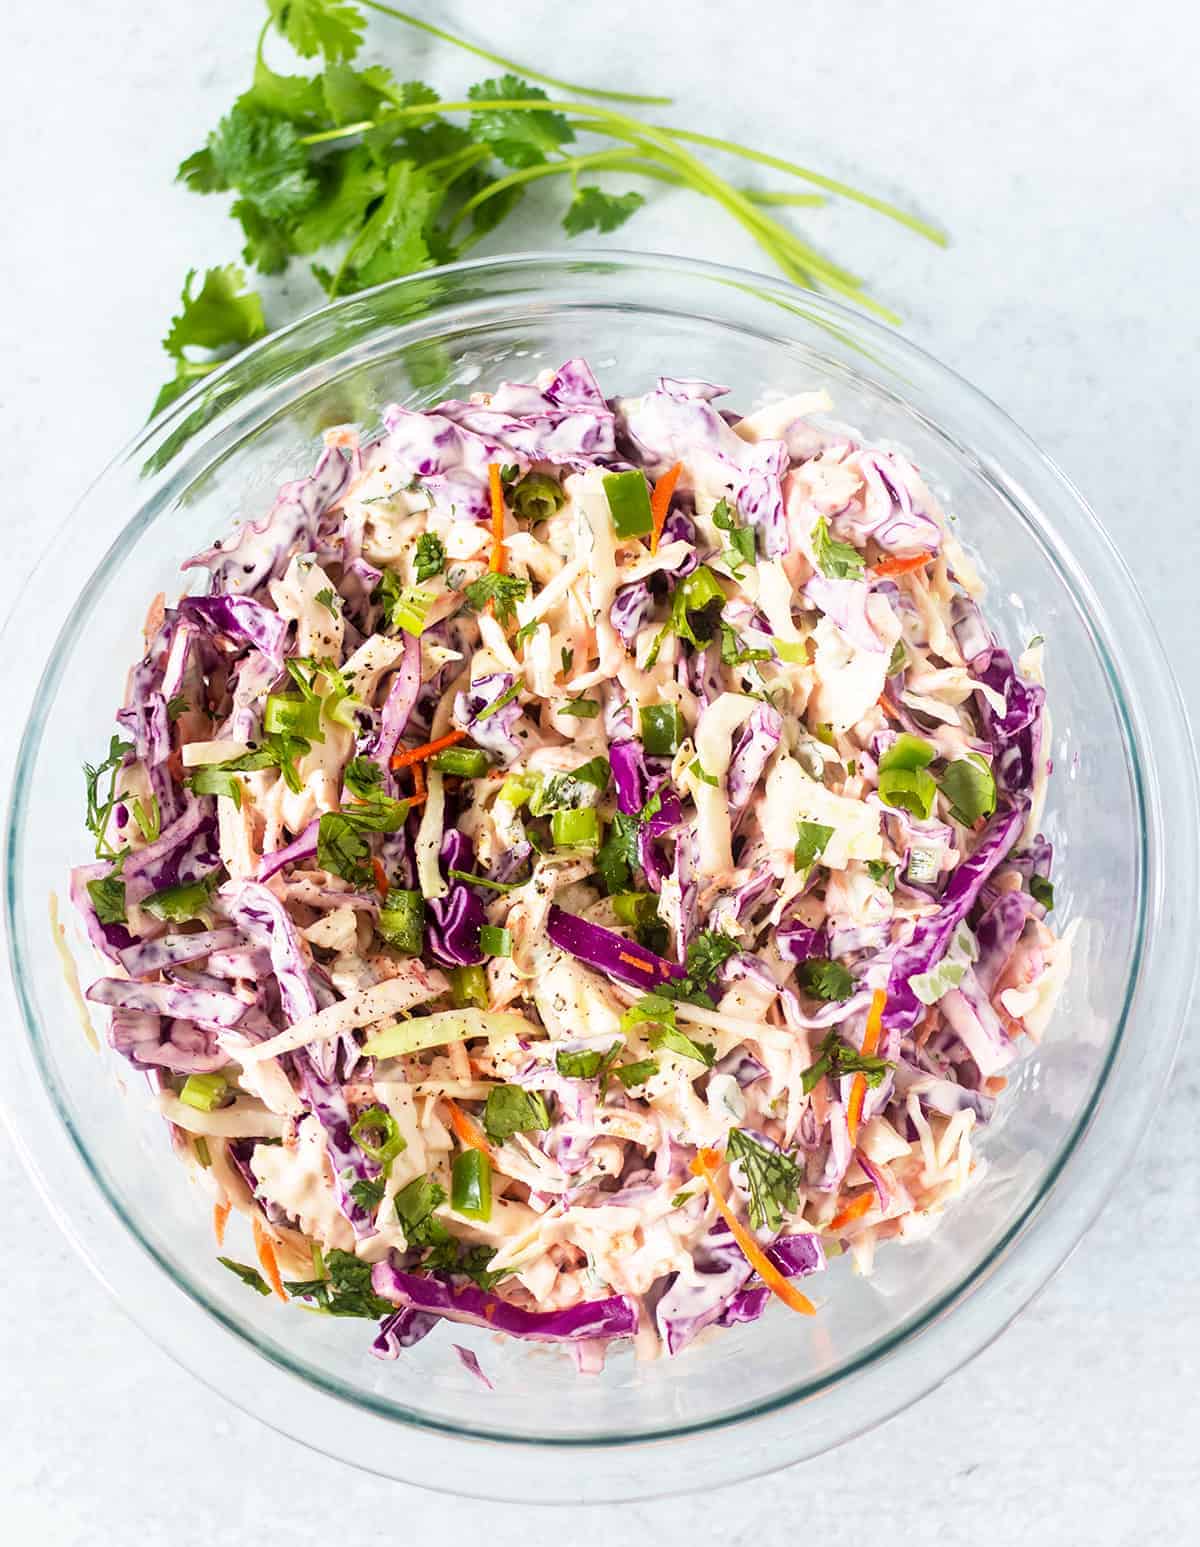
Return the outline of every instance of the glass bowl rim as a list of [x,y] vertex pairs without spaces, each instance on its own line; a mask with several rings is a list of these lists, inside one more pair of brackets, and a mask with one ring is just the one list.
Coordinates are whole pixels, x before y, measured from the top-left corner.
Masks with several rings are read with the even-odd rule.
[[[644,1446],[699,1433],[713,1434],[781,1410],[842,1384],[909,1342],[968,1298],[975,1285],[1001,1261],[1050,1197],[1095,1117],[1125,1036],[1126,1025],[1145,966],[1147,923],[1153,902],[1147,882],[1152,830],[1140,757],[1130,756],[1140,846],[1138,932],[1119,1016],[1088,1103],[1039,1182],[1036,1193],[975,1265],[915,1314],[835,1370],[731,1413],[632,1435],[544,1436],[509,1435],[433,1418],[326,1377],[238,1324],[159,1252],[93,1167],[89,1150],[76,1132],[46,1061],[38,1017],[24,982],[15,882],[30,782],[19,777],[36,755],[49,702],[42,686],[60,680],[63,662],[87,616],[77,608],[54,640],[37,691],[37,708],[22,732],[6,821],[4,908],[9,971],[40,1077],[77,1156],[124,1229],[182,1293],[250,1349],[308,1386],[397,1425],[506,1447],[590,1450]],[[331,317],[411,285],[469,274],[549,269],[564,275],[605,268],[673,272],[761,293],[813,321],[855,329],[885,344],[890,355],[913,360],[935,375],[940,388],[966,395],[993,420],[995,429],[1017,437],[1065,498],[1091,518],[1093,536],[1127,584],[1173,703],[1175,724],[1191,752],[1177,686],[1139,595],[1111,541],[1078,491],[1037,445],[991,400],[919,346],[846,306],[751,271],[667,255],[582,249],[574,253],[529,253],[470,260],[399,279],[329,304],[260,340],[199,383],[138,432],[86,491],[60,526],[37,567],[38,571],[106,483],[186,417],[213,390],[253,376],[258,360],[310,333],[319,336]],[[1150,746],[1149,736],[1131,718],[1122,676],[1103,626],[1091,630],[1131,755]],[[91,578],[108,584],[122,545],[139,516],[136,510],[128,517]],[[102,1280],[105,1272],[70,1225],[70,1212],[41,1187],[67,1234]],[[1063,582],[1078,601],[1078,581],[1057,563],[1066,549],[1055,531],[1040,526]],[[40,1186],[40,1171],[10,1111],[5,1112],[18,1147]],[[262,388],[251,382],[228,397],[233,405],[252,403]],[[963,450],[935,420],[933,426],[957,457]],[[1166,1082],[1174,1049],[1168,1045],[1157,1084]],[[196,430],[199,444],[221,417],[219,413]],[[435,297],[427,314],[444,315],[447,308]],[[177,1349],[164,1344],[170,1356],[194,1369]],[[19,601],[5,627],[5,637],[22,609]],[[663,315],[667,309],[653,301],[645,309]],[[1188,758],[1188,772],[1195,789],[1195,762]],[[984,1344],[977,1340],[956,1368]],[[556,297],[550,307],[569,307],[570,301]],[[870,1427],[885,1415],[871,1415],[862,1427]],[[712,326],[717,319],[702,316],[696,324]],[[1082,1231],[1060,1253],[1064,1258]]]

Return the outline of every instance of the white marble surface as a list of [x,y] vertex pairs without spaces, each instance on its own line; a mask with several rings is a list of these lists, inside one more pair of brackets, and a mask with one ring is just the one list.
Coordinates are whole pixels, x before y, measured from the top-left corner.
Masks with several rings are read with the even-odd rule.
[[[1200,398],[1198,14],[1186,0],[1145,0],[1130,8],[1067,0],[964,5],[961,0],[759,0],[749,29],[729,0],[612,0],[590,5],[512,0],[502,9],[504,50],[596,83],[659,82],[679,95],[678,121],[757,142],[915,203],[948,223],[956,245],[943,255],[858,212],[812,219],[811,229],[858,265],[907,319],[908,333],[999,400],[1083,486],[1148,592],[1177,663],[1197,659],[1196,405]],[[339,1541],[377,1527],[380,1540],[598,1543],[813,1540],[835,1547],[884,1528],[893,1541],[1122,1545],[1189,1538],[1198,1513],[1200,1058],[1193,1027],[1170,1101],[1119,1194],[1057,1280],[989,1351],[919,1405],[852,1450],[713,1496],[582,1513],[463,1503],[356,1474],[272,1434],[198,1385],[145,1340],[75,1262],[0,1136],[0,1187],[8,1215],[0,1338],[0,1536],[7,1541],[118,1547],[262,1540]],[[134,0],[8,0],[1,160],[6,210],[0,264],[6,466],[0,606],[6,610],[45,533],[142,418],[161,374],[157,344],[186,266],[229,259],[237,247],[217,205],[172,188],[171,173],[243,84],[261,8],[247,0],[165,7]],[[687,196],[660,196],[624,233],[625,243],[756,265],[754,248]],[[398,74],[468,80],[462,59],[381,22],[375,44],[409,54]],[[481,36],[498,11],[457,1],[428,11]],[[548,223],[529,242],[558,240]]]

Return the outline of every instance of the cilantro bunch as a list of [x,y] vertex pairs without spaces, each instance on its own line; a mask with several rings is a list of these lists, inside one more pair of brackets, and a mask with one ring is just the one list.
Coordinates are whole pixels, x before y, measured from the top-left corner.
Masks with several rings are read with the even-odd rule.
[[[267,0],[268,15],[258,39],[249,85],[196,151],[179,166],[178,178],[194,192],[232,194],[230,213],[241,228],[243,262],[263,275],[281,274],[295,261],[305,261],[331,299],[463,257],[476,242],[514,216],[528,186],[545,178],[564,178],[570,195],[561,221],[567,236],[614,231],[645,203],[640,191],[610,192],[589,178],[608,173],[688,188],[712,200],[751,232],[769,258],[789,277],[811,288],[825,288],[897,321],[866,295],[858,278],[813,248],[767,210],[772,207],[819,205],[830,195],[855,200],[944,246],[943,233],[901,209],[801,166],[707,135],[658,125],[588,98],[624,104],[660,104],[668,99],[594,90],[533,71],[376,0]],[[187,273],[179,308],[163,341],[175,373],[157,395],[155,412],[269,329],[262,299],[236,263]],[[400,80],[385,64],[356,65],[366,27],[365,8],[499,64],[504,73],[473,85],[462,100],[444,102],[426,82]],[[768,192],[737,187],[716,173],[689,146],[731,154],[814,185],[823,192]],[[318,74],[281,73],[266,62],[266,44],[272,34],[304,59],[321,59]],[[567,94],[551,100],[544,84]]]

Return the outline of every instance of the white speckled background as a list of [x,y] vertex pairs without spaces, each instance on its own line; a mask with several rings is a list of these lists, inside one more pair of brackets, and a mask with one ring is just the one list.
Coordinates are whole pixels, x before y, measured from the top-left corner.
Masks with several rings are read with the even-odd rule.
[[[424,13],[555,72],[615,86],[656,83],[678,95],[677,121],[757,143],[913,204],[951,229],[954,248],[943,254],[861,212],[810,217],[809,228],[907,318],[907,332],[1007,408],[1083,488],[1133,567],[1197,708],[1197,405],[1200,401],[1200,22],[1190,0],[1143,0],[1130,8],[1079,1],[761,0],[752,10],[721,0],[609,0],[591,5],[512,0],[502,8],[455,1]],[[542,1511],[457,1501],[360,1475],[273,1434],[202,1388],[144,1339],[74,1259],[0,1134],[0,1189],[6,1216],[0,1348],[0,1538],[52,1547],[363,1540],[590,1544],[811,1541],[839,1547],[885,1532],[894,1542],[1111,1546],[1191,1539],[1200,1506],[1200,1060],[1194,1024],[1167,1104],[1126,1182],[1060,1277],[991,1349],[934,1394],[851,1450],[723,1493],[626,1508]],[[0,153],[6,214],[0,250],[0,408],[6,444],[0,610],[6,611],[47,533],[145,414],[161,375],[158,343],[186,267],[231,259],[238,246],[219,206],[171,187],[172,173],[245,83],[261,7],[248,0],[166,6],[128,0],[8,0]],[[761,266],[756,249],[691,196],[662,194],[620,236],[623,244]],[[461,83],[477,75],[461,57],[381,21],[372,33],[400,74]],[[558,240],[550,220],[526,227],[527,246]]]

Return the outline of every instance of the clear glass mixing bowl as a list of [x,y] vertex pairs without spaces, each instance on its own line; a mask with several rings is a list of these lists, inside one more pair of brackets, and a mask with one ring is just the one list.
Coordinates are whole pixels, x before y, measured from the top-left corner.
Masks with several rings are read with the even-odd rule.
[[[1128,574],[1078,493],[999,409],[910,344],[843,308],[767,279],[676,258],[528,256],[463,265],[393,284],[323,310],[250,350],[156,420],[106,471],[57,534],[10,621],[5,641],[10,726],[27,724],[19,748],[10,748],[5,901],[13,997],[0,1090],[16,1138],[53,1211],[120,1304],[175,1358],[242,1407],[311,1445],[378,1472],[458,1493],[525,1499],[617,1499],[722,1483],[819,1453],[911,1403],[994,1337],[1064,1260],[1121,1174],[1165,1080],[1190,995],[1197,883],[1195,773],[1186,725],[1171,672]],[[996,1121],[979,1143],[987,1174],[926,1242],[881,1250],[873,1279],[837,1262],[820,1286],[820,1314],[801,1319],[782,1307],[675,1360],[640,1364],[619,1348],[601,1377],[580,1378],[565,1355],[462,1329],[497,1388],[489,1394],[458,1364],[443,1331],[388,1364],[368,1356],[371,1324],[316,1317],[251,1294],[216,1263],[206,1201],[171,1154],[164,1128],[121,1059],[90,1049],[64,985],[47,909],[71,865],[85,858],[80,764],[106,746],[149,597],[180,591],[179,560],[268,506],[277,484],[310,468],[324,426],[353,419],[370,426],[389,400],[421,405],[533,374],[575,353],[587,356],[610,391],[641,391],[661,372],[726,382],[743,410],[768,394],[827,387],[838,418],[908,450],[954,513],[990,584],[990,616],[1012,648],[1045,633],[1055,769],[1045,826],[1056,847],[1057,927],[1080,921],[1073,971],[1050,1034],[1020,1067]],[[72,918],[66,936],[85,982],[96,970]]]

